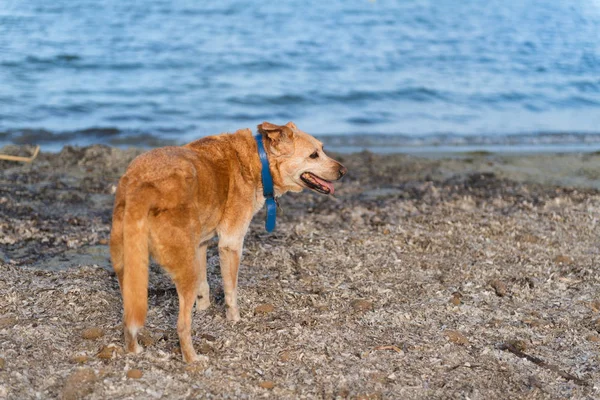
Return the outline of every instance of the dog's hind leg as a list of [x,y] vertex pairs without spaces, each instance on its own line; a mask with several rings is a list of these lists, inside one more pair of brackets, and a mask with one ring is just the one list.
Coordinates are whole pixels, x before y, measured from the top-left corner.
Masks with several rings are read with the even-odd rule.
[[167,261],[164,266],[171,274],[176,286],[179,300],[179,312],[177,328],[180,342],[181,353],[185,362],[190,363],[197,361],[198,357],[193,346],[191,334],[192,310],[197,297],[198,285],[199,260],[198,249],[191,243],[178,243],[178,245],[167,249],[163,249],[162,257]]
[[196,262],[196,266],[198,273],[198,291],[197,295],[196,306],[197,310],[207,310],[210,306],[210,290],[207,279],[207,244],[203,244],[197,249]]

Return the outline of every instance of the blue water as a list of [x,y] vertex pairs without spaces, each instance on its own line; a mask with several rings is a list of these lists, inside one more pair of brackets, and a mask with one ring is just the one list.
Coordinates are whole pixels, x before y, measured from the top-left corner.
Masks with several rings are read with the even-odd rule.
[[281,123],[293,120],[301,128],[317,135],[390,135],[411,140],[418,138],[497,138],[570,133],[595,134],[600,132],[600,0],[561,1],[557,0],[464,0],[251,1],[145,0],[1,0],[0,5],[0,142],[34,142],[49,146],[102,142],[112,144],[154,144],[188,141],[204,135],[254,126],[264,120]]

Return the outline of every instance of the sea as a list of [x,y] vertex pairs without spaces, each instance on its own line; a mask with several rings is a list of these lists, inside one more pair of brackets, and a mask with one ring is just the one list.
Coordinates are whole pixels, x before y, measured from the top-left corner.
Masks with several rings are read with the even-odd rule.
[[238,1],[160,0],[0,0],[0,144],[40,144],[45,151],[56,151],[66,145],[154,146],[185,143],[203,136],[255,126],[263,121],[282,124],[293,120],[298,127],[323,139],[330,148],[346,151],[417,151],[421,150],[590,151],[600,150],[600,0],[334,0]]

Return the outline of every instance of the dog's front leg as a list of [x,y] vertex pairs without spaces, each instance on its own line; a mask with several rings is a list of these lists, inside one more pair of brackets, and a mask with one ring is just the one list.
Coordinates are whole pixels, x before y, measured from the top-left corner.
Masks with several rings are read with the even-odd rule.
[[240,321],[240,315],[237,303],[237,289],[238,271],[243,243],[243,239],[235,239],[228,237],[220,237],[219,242],[219,252],[221,272],[225,297],[226,313],[227,320],[235,322]]

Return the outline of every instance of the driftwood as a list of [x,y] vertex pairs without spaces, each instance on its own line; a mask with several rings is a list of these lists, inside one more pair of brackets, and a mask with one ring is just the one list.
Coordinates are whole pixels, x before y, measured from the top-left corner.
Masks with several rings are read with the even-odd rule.
[[16,156],[3,154],[0,154],[0,160],[4,160],[22,162],[29,163],[33,161],[37,156],[40,150],[40,146],[38,144],[35,149],[33,155],[29,157]]

